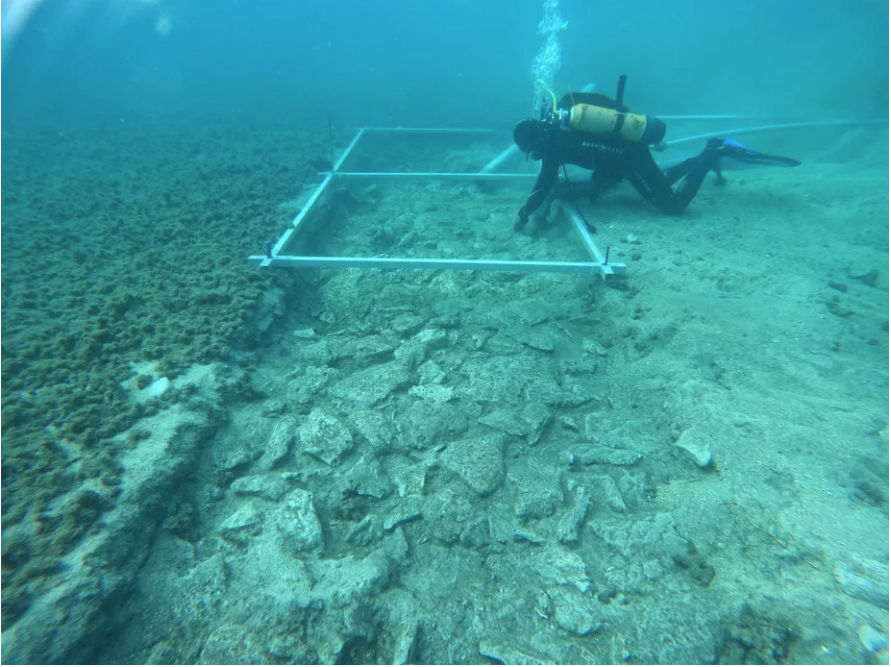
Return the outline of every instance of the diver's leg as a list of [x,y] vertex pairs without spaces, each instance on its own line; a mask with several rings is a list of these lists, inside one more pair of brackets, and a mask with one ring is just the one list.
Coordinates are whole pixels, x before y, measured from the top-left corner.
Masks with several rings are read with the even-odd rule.
[[[659,168],[649,151],[630,154],[626,168],[626,178],[642,196],[652,202],[662,211],[669,214],[679,214],[683,212],[697,193],[713,163],[705,154],[689,159],[664,173]],[[680,180],[681,184],[677,190],[673,190],[672,185]]]
[[670,200],[660,207],[667,213],[678,214],[682,213],[699,191],[704,180],[711,168],[707,161],[703,160],[699,164],[691,165],[690,169],[680,182],[680,186],[672,192]]
[[698,162],[698,156],[696,157],[690,158],[667,169],[663,173],[669,185],[673,185],[685,176],[695,167]]
[[719,138],[713,138],[708,140],[706,148],[699,155],[684,161],[665,170],[664,174],[669,183],[673,185],[691,172],[697,170],[700,164],[704,159],[710,166],[710,171],[715,171],[719,183],[726,182],[721,170],[720,157],[730,157],[742,161],[753,161],[757,158],[787,160],[791,163],[796,162],[791,160],[758,154],[753,151],[749,151],[735,142]]

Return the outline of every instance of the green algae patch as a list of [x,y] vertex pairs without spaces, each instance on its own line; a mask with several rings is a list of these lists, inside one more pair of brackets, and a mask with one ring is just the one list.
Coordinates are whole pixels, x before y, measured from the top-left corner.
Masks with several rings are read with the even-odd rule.
[[[255,342],[249,323],[265,290],[288,278],[248,266],[245,256],[262,250],[264,239],[277,237],[291,220],[277,205],[292,196],[313,173],[291,131],[287,143],[274,136],[237,140],[215,153],[211,143],[185,135],[155,136],[69,136],[65,143],[36,131],[25,142],[7,141],[3,174],[2,389],[2,518],[4,531],[21,523],[23,534],[3,559],[4,621],[12,620],[28,605],[26,587],[36,564],[63,556],[79,543],[120,493],[120,446],[114,438],[144,418],[190,395],[177,389],[151,401],[137,402],[121,383],[134,378],[138,389],[148,389],[156,379],[174,380],[192,365],[226,358],[233,346]],[[152,375],[134,373],[133,363],[154,362]],[[139,447],[138,429],[126,447]]]

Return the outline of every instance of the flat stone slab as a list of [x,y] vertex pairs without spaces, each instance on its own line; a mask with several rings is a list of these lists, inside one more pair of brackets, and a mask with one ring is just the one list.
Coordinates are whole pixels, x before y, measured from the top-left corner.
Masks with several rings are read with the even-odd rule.
[[332,396],[367,406],[371,406],[387,398],[390,394],[407,386],[411,383],[411,374],[403,363],[395,361],[369,367],[354,373],[329,388],[329,392]]
[[483,496],[490,494],[500,486],[504,478],[503,439],[497,435],[489,435],[484,437],[461,440],[450,444],[443,454],[442,461],[445,468],[455,473],[477,494]]
[[352,448],[354,443],[350,431],[344,424],[334,417],[326,414],[319,410],[314,410],[298,429],[298,435],[303,446],[305,452],[319,459],[329,465],[336,465]]

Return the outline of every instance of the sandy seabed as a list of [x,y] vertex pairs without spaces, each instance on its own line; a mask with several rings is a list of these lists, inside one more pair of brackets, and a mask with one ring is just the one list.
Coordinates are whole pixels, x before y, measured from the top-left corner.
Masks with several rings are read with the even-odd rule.
[[[888,659],[888,133],[854,129],[806,156],[800,168],[729,173],[726,185],[709,179],[684,217],[662,217],[626,188],[580,206],[628,277],[609,284],[587,277],[466,272],[274,271],[248,267],[244,259],[287,226],[317,182],[310,164],[326,151],[314,136],[257,135],[217,141],[43,139],[4,158],[3,403],[3,658],[8,661],[196,663],[406,662],[601,663],[636,662],[863,663]],[[575,232],[558,213],[518,234],[510,226],[527,187],[433,181],[336,183],[303,234],[305,253],[584,261]],[[357,156],[362,169],[381,168],[386,157],[417,170],[441,156],[448,171],[471,168],[495,147],[478,145],[436,153]]]

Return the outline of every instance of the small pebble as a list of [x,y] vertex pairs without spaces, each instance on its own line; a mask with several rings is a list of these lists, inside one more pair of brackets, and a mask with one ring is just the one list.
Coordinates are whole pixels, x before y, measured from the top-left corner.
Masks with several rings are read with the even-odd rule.
[[172,384],[168,378],[162,377],[151,384],[147,389],[148,394],[153,397],[159,398],[165,394],[168,390],[172,388]]
[[315,337],[315,331],[311,328],[310,328],[293,331],[293,336],[297,338],[304,339],[311,339]]

